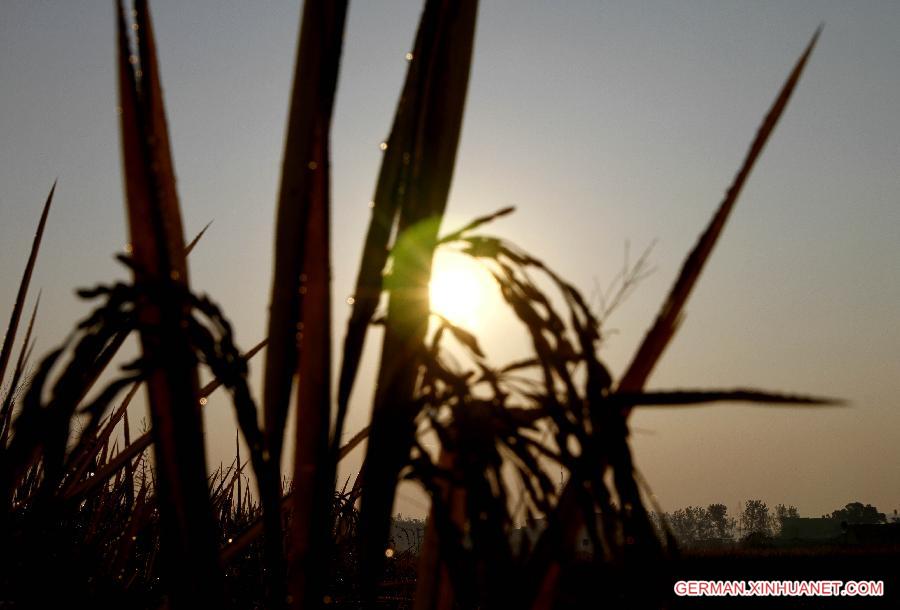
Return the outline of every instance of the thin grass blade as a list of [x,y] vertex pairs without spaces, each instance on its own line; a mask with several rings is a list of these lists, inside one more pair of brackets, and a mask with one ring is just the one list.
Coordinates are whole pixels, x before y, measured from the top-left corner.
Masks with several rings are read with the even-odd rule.
[[0,385],[2,382],[12,351],[19,322],[36,261],[57,183],[54,181],[44,205],[32,244],[31,250],[22,276],[2,347],[0,351]]
[[208,222],[194,238],[184,249],[185,256],[188,256],[203,236],[207,230],[211,225],[213,221]]
[[33,346],[30,342],[40,301],[40,293],[39,293],[27,326],[26,333],[7,393],[0,408],[0,449],[5,448],[8,437],[11,423],[14,402],[22,376]]

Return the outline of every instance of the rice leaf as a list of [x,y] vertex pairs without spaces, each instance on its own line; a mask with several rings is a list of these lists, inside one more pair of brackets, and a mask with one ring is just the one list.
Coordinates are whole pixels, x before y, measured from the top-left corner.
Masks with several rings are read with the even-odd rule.
[[786,406],[810,406],[814,407],[831,406],[839,406],[845,404],[843,400],[821,397],[803,396],[748,389],[734,389],[730,390],[664,390],[648,392],[626,393],[617,393],[610,395],[607,399],[615,405],[642,407],[696,406],[720,402],[744,402]]
[[441,244],[450,243],[460,239],[463,235],[476,229],[499,218],[512,214],[515,210],[515,206],[508,206],[490,214],[476,218],[472,221],[461,228],[446,235],[437,241]]
[[652,327],[648,332],[625,373],[619,382],[618,389],[625,391],[639,390],[644,384],[676,331],[682,316],[683,308],[695,285],[756,162],[785,109],[796,86],[821,32],[821,26],[815,33],[797,62],[763,121],[740,169],[710,223],[685,261],[680,273]]
[[185,256],[188,256],[203,236],[207,230],[211,225],[213,221],[208,222],[194,238],[184,249]]
[[2,347],[0,351],[0,384],[2,384],[8,362],[11,356],[19,321],[36,261],[57,183],[54,181],[44,205],[32,244],[31,250],[21,279]]
[[134,10],[138,40],[138,56],[132,55],[122,1],[117,2],[118,11],[120,115],[128,218],[135,282],[144,285],[149,296],[137,309],[144,360],[153,364],[147,382],[156,460],[157,490],[162,526],[161,550],[165,559],[165,585],[175,605],[219,604],[224,601],[221,570],[218,565],[211,506],[206,488],[206,469],[202,423],[199,407],[196,361],[183,329],[189,312],[183,296],[189,286],[183,234],[151,20],[146,0],[136,0]]
[[[329,141],[347,6],[346,0],[331,2],[315,0],[304,3],[284,150],[276,223],[273,278],[268,329],[269,342],[265,367],[264,408],[266,443],[272,466],[272,473],[257,473],[266,521],[267,551],[273,562],[280,549],[280,458],[294,377],[299,375],[294,480],[296,498],[289,580],[293,608],[311,608],[321,603],[321,552],[327,542],[334,469],[328,465],[329,428],[331,419],[330,370],[330,164]],[[277,606],[286,595],[275,589],[283,584],[281,565],[268,566],[275,574],[270,580],[270,598]]]
[[2,407],[0,407],[0,448],[5,448],[10,428],[14,401],[19,388],[18,387],[33,346],[30,342],[40,301],[40,293],[39,293],[31,315],[21,349],[7,393],[3,399]]
[[[293,514],[289,568],[289,588],[295,609],[319,608],[328,565],[321,558],[331,556],[330,540],[336,464],[332,463],[329,449],[332,399],[331,386],[331,347],[332,335],[331,312],[330,199],[330,166],[329,133],[346,17],[346,2],[331,2],[305,4],[298,61],[297,79],[303,83],[312,62],[302,58],[315,45],[323,56],[316,70],[321,70],[322,102],[316,109],[311,157],[319,168],[310,170],[301,164],[298,171],[314,173],[309,194],[306,232],[294,246],[304,248],[302,253],[304,284],[301,277],[300,324],[295,338],[299,348],[297,399],[297,417],[293,479]],[[289,159],[286,150],[285,169],[299,159]],[[306,109],[302,100],[294,109],[299,112]]]
[[477,1],[444,2],[428,0],[421,19],[404,92],[408,96],[400,100],[415,118],[408,133],[404,128],[391,135],[386,149],[396,149],[405,168],[394,192],[399,201],[398,238],[392,252],[393,265],[387,317],[362,486],[360,522],[362,589],[364,599],[372,599],[384,556],[399,471],[406,462],[414,439],[414,392],[430,313],[428,287],[432,258],[451,182],[462,122],[474,41]]

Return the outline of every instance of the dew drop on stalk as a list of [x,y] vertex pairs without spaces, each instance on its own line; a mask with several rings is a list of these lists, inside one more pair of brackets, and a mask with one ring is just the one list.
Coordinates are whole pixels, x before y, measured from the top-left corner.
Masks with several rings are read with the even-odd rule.
[[347,297],[346,301],[348,305],[354,305],[355,303],[355,298],[352,296],[348,296],[350,297]]
[[370,209],[374,209],[375,205],[375,202],[371,200],[368,202],[368,206]]
[[413,59],[413,55],[411,52],[407,52],[409,53],[406,53],[405,58],[407,61],[411,61]]
[[310,161],[308,164],[308,168],[311,170],[316,170],[318,166],[316,162],[314,161]]
[[388,146],[387,142],[381,142],[379,145],[380,150],[385,151],[387,150]]
[[208,400],[206,397],[201,397],[199,400],[199,404],[202,406],[204,406],[207,404]]

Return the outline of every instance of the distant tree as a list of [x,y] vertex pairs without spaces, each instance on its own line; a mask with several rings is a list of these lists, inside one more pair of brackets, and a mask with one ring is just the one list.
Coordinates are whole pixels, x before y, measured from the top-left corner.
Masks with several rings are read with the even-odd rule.
[[781,532],[784,526],[785,520],[789,518],[798,518],[799,514],[798,510],[794,505],[786,506],[783,504],[779,504],[775,506],[774,512],[773,527],[776,532]]
[[751,499],[746,502],[740,516],[740,524],[742,537],[746,538],[750,536],[757,538],[761,537],[766,538],[772,536],[771,521],[769,509],[766,503],[757,499]]
[[695,528],[690,515],[685,509],[677,509],[670,514],[666,513],[666,519],[673,533],[678,541],[682,544],[689,545],[696,541],[696,537]]
[[651,522],[661,531],[666,525],[681,545],[686,546],[692,546],[699,542],[711,540],[733,539],[735,530],[735,519],[729,517],[725,504],[712,504],[707,507],[688,506],[669,513],[658,514],[650,513]]
[[706,513],[709,524],[709,529],[711,533],[711,537],[722,539],[733,537],[734,529],[734,519],[729,519],[727,512],[727,507],[723,504],[711,504],[706,508]]
[[666,519],[679,542],[685,545],[691,545],[699,541],[708,539],[714,536],[713,526],[707,510],[701,507],[689,506],[665,515]]
[[688,510],[693,510],[693,517],[695,520],[696,535],[698,540],[707,540],[714,537],[713,527],[709,513],[707,509],[702,507],[688,507]]
[[869,504],[864,505],[860,502],[853,502],[847,504],[844,508],[833,511],[830,515],[823,515],[824,518],[831,518],[839,520],[843,522],[855,524],[871,524],[886,523],[886,518],[884,513],[878,512],[877,508]]

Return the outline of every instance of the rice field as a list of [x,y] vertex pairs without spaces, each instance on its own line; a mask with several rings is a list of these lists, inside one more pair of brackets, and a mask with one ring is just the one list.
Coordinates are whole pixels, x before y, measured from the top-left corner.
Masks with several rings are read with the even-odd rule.
[[[645,390],[646,381],[675,335],[688,301],[761,154],[786,108],[820,35],[816,31],[766,113],[732,182],[692,250],[624,374],[616,380],[598,354],[603,321],[579,289],[526,249],[489,233],[512,209],[489,210],[459,229],[442,227],[458,152],[475,39],[477,0],[426,0],[383,156],[348,320],[331,321],[331,190],[330,139],[347,11],[347,0],[303,4],[281,169],[266,338],[248,350],[239,348],[226,310],[192,288],[186,261],[203,237],[184,234],[152,19],[147,0],[136,0],[133,11],[117,2],[119,122],[129,247],[118,259],[131,279],[82,289],[79,295],[95,309],[49,354],[32,353],[41,310],[29,284],[56,199],[65,195],[52,186],[42,208],[0,354],[0,378],[4,381],[0,419],[0,608],[53,607],[417,608],[681,607],[671,596],[671,578],[697,559],[684,559],[670,530],[651,521],[646,482],[635,473],[628,420],[634,410],[737,401],[817,407],[839,401],[746,388]],[[473,333],[433,310],[429,284],[435,252],[448,249],[477,262],[498,286],[509,317],[527,333],[531,349],[512,362],[490,362]],[[213,392],[227,393],[238,423],[234,460],[214,468],[205,461],[203,410]],[[347,442],[345,425],[365,343],[382,340],[369,425]],[[392,512],[400,480],[416,482],[431,500],[421,539],[399,545]],[[340,460],[365,441],[365,462],[357,478],[338,481]],[[139,392],[146,394],[149,413],[146,429],[132,430],[126,413]],[[140,356],[117,371],[111,364],[129,336],[140,342]],[[264,365],[262,400],[258,405],[248,379],[248,362],[255,357]],[[621,282],[621,298],[645,270],[642,258]],[[521,523],[543,523],[533,538],[515,538]],[[576,548],[581,530],[590,537],[590,555]],[[288,418],[296,418],[295,439],[285,442]]]

